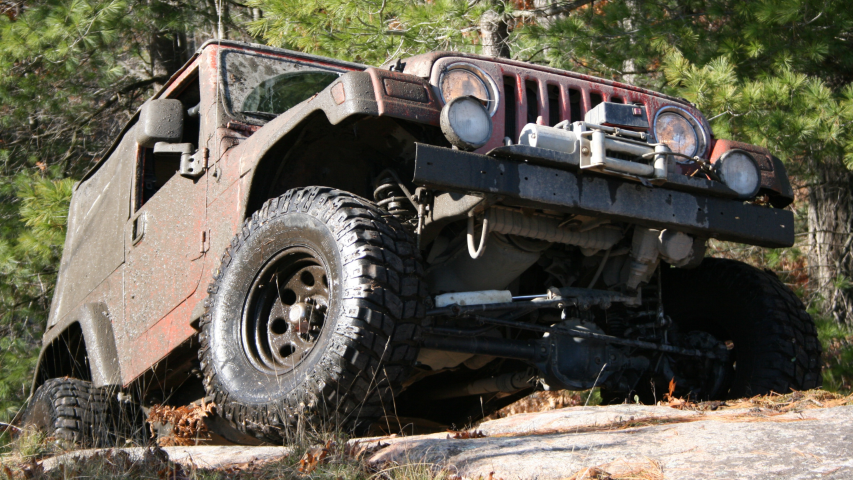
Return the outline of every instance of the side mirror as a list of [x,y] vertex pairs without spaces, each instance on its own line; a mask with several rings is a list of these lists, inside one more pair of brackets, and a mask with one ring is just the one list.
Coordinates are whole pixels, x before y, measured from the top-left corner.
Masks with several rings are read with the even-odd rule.
[[147,102],[141,107],[139,124],[137,128],[137,142],[141,147],[152,148],[157,142],[175,143],[180,142],[183,136],[184,116],[184,107],[178,99],[155,99]]

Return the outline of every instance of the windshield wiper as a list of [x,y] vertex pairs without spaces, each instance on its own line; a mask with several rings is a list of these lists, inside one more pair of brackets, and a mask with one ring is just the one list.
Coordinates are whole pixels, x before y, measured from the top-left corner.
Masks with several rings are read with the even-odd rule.
[[239,113],[246,115],[258,116],[263,118],[272,119],[276,118],[279,114],[272,113],[268,112],[254,111],[240,111]]

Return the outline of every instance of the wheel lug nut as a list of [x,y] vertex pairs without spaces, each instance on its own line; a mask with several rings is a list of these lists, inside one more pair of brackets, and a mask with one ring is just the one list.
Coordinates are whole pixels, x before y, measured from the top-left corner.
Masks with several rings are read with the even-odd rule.
[[291,323],[296,324],[306,321],[310,318],[311,308],[305,303],[296,303],[290,307],[289,311],[288,318]]

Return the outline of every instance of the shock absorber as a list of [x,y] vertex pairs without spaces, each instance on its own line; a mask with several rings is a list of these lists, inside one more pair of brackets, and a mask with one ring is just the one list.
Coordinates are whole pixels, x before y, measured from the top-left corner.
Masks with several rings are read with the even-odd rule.
[[377,185],[373,194],[377,205],[383,208],[396,217],[403,221],[411,220],[417,216],[417,212],[412,202],[410,194],[407,189],[393,172],[389,170],[384,170],[377,178],[375,184]]

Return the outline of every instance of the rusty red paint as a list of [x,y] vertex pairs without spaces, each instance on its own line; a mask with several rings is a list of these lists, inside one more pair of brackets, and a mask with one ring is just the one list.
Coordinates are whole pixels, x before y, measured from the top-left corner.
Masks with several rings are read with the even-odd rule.
[[174,91],[185,82],[189,77],[198,73],[198,68],[200,61],[197,54],[195,55],[190,63],[173,75],[163,89],[158,93],[157,98],[168,97],[176,92]]
[[226,128],[230,130],[234,130],[242,133],[247,136],[248,136],[259,130],[261,127],[257,125],[250,125],[239,122],[233,121],[235,122],[227,122]]
[[685,100],[636,86],[584,74],[557,69],[545,66],[527,63],[503,58],[489,57],[465,53],[442,51],[424,54],[409,58],[405,63],[405,72],[414,75],[426,78],[430,76],[434,64],[438,63],[448,57],[470,60],[478,60],[497,65],[508,70],[517,69],[523,69],[530,72],[530,77],[540,77],[535,72],[542,72],[543,76],[554,75],[570,78],[584,82],[588,85],[593,85],[612,88],[614,92],[632,92],[642,95],[653,96],[680,104],[689,104]]
[[[401,73],[369,68],[365,71],[370,75],[373,82],[374,92],[379,110],[379,115],[405,119],[409,119],[435,126],[439,125],[439,120],[441,104],[430,84],[422,79]],[[386,95],[384,83],[385,78],[402,82],[415,83],[422,85],[428,96],[428,102],[424,103]]]
[[[712,152],[710,156],[710,163],[715,163],[725,152],[735,149],[740,149],[752,153],[754,157],[758,160],[759,156],[763,159],[765,164],[773,164],[769,160],[771,155],[770,151],[766,148],[741,142],[731,140],[719,139],[714,143]],[[761,166],[761,161],[758,162]]]
[[783,193],[785,189],[775,171],[773,157],[769,149],[762,147],[732,140],[724,140],[720,139],[715,142],[710,160],[712,164],[721,158],[726,152],[737,149],[749,152],[756,160],[760,168],[761,182],[761,187],[778,193]]
[[333,99],[337,105],[342,104],[346,99],[346,93],[344,88],[343,83],[338,83],[332,87],[331,92]]

